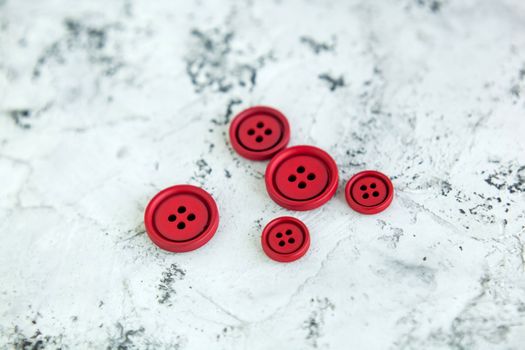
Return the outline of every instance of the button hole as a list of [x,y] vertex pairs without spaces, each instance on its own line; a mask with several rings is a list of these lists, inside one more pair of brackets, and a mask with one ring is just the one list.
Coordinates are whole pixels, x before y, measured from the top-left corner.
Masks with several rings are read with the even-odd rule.
[[300,166],[297,168],[297,172],[299,173],[303,173],[305,172],[305,168],[304,166]]
[[299,182],[298,186],[300,189],[304,189],[306,187],[306,183],[302,181],[300,182]]
[[172,222],[176,221],[176,215],[172,214],[168,216],[168,221],[170,222]]
[[361,187],[360,185],[360,190],[365,191],[367,190],[367,186],[366,185],[362,185]]
[[284,235],[280,232],[276,234],[277,239],[278,238],[280,238]]
[[264,133],[267,135],[271,135],[272,134],[272,130],[268,128],[269,129],[266,129]]
[[258,142],[259,143],[263,141],[263,137],[259,135],[259,136],[256,137],[256,142]]
[[184,222],[180,222],[177,224],[177,228],[180,229],[184,229],[186,226]]
[[196,214],[190,213],[187,218],[189,220],[187,221],[191,221],[195,220],[196,216],[194,215]]
[[286,235],[291,235],[292,234],[292,230],[291,229],[287,229],[289,230],[286,230]]
[[258,127],[256,128],[263,128],[264,127],[264,123],[262,122],[258,122],[256,126]]
[[249,129],[247,133],[249,134],[247,135],[254,135],[255,134],[255,130],[253,129]]
[[364,193],[362,196],[363,199],[368,199],[369,198],[369,194],[368,193]]
[[378,197],[379,196],[379,192],[378,191],[374,191],[372,195],[375,197]]
[[279,243],[279,246],[283,247],[285,245],[285,241],[281,240]]
[[179,212],[177,213],[184,213],[186,211],[186,207],[182,206],[180,206],[177,211]]
[[316,177],[314,173],[310,173],[307,175],[307,179],[311,181],[315,179]]
[[289,183],[290,182],[292,182],[296,181],[296,176],[294,175],[290,175],[288,178]]
[[292,244],[295,243],[295,239],[293,238],[289,238],[288,241],[288,243]]
[[373,189],[376,188],[376,183],[373,183],[369,186]]

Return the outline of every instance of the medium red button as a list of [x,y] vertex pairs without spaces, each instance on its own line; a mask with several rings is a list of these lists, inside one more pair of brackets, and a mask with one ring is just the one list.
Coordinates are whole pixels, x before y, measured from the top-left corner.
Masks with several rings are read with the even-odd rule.
[[302,221],[292,217],[279,217],[268,223],[264,229],[261,238],[261,242],[263,249],[267,256],[276,261],[283,262],[292,262],[302,257],[308,251],[310,244],[310,238],[308,229]]
[[264,160],[270,158],[285,147],[288,144],[290,136],[290,128],[287,119],[282,113],[275,109],[263,106],[255,106],[247,109],[238,114],[233,120],[229,130],[231,143],[236,152],[246,158],[254,160]]
[[351,208],[363,214],[376,214],[386,209],[390,204],[392,202],[394,190],[391,180],[385,175],[377,171],[367,170],[354,175],[348,182],[345,188],[345,196],[347,201]]
[[215,233],[218,227],[219,217],[217,206],[211,195],[202,189],[191,185],[178,185],[163,190],[153,197],[146,209],[144,219],[146,230],[151,240],[158,246],[163,249],[174,252],[184,252],[197,249],[209,241]]
[[286,149],[277,154],[270,162],[267,167],[265,175],[266,188],[271,198],[278,204],[288,209],[297,210],[308,210],[316,208],[327,202],[335,193],[338,182],[338,172],[336,164],[332,157],[322,150],[312,146],[295,146]]

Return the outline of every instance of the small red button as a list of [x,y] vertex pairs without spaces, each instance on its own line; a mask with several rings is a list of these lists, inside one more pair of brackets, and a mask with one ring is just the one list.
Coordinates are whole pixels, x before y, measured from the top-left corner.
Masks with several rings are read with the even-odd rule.
[[308,210],[316,208],[324,204],[334,195],[337,188],[338,180],[338,172],[336,163],[330,155],[321,149],[311,146],[295,146],[286,149],[277,154],[270,162],[267,167],[265,175],[266,188],[271,198],[278,204],[288,209],[297,210]]
[[238,114],[231,123],[229,131],[231,143],[236,152],[246,158],[254,160],[264,160],[270,158],[285,147],[288,143],[290,138],[290,128],[287,119],[282,113],[275,109],[263,106],[255,106],[247,109]]
[[268,223],[262,232],[261,241],[263,249],[267,256],[276,261],[283,262],[292,262],[304,256],[310,245],[310,238],[308,229],[303,222],[295,218],[286,216],[277,218]]
[[348,182],[345,189],[345,196],[348,203],[352,209],[363,214],[376,214],[386,209],[392,202],[394,190],[391,180],[385,175],[377,171],[369,170],[355,174]]
[[184,252],[197,249],[209,241],[213,236],[218,228],[219,218],[218,210],[215,202],[211,195],[202,189],[191,185],[177,185],[163,190],[153,197],[146,208],[144,219],[146,230],[151,240],[161,248],[173,252]]

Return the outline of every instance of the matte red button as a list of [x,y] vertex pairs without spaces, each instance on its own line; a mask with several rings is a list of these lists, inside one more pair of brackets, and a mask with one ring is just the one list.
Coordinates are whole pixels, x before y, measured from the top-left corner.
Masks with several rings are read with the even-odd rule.
[[321,149],[311,146],[295,146],[286,149],[277,154],[270,162],[267,167],[265,175],[266,188],[271,198],[278,204],[288,209],[297,210],[308,210],[316,208],[324,204],[334,195],[337,188],[338,180],[338,172],[336,163],[330,155]]
[[394,192],[393,186],[391,180],[385,175],[377,171],[368,170],[356,174],[349,180],[345,188],[345,196],[347,201],[351,208],[363,214],[376,214],[386,209],[392,201]]
[[146,230],[151,240],[161,248],[173,252],[184,252],[197,249],[209,241],[213,236],[218,228],[219,218],[218,210],[215,202],[209,193],[200,188],[190,185],[178,185],[163,190],[153,197],[146,208],[144,219]]
[[292,217],[279,217],[268,223],[264,229],[261,238],[261,242],[263,249],[267,256],[276,261],[283,262],[292,262],[304,256],[310,245],[310,238],[308,229],[302,221]]
[[229,130],[231,143],[236,152],[246,158],[254,160],[264,160],[270,158],[285,147],[288,144],[290,136],[290,128],[287,119],[282,113],[275,109],[263,106],[255,106],[247,109],[238,114],[233,120]]

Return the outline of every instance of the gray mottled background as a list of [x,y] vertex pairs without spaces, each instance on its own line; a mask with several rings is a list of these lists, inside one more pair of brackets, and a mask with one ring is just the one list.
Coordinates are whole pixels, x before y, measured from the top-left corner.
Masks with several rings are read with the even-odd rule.
[[[0,348],[10,349],[378,349],[525,349],[525,2],[518,0],[264,1],[0,0]],[[328,151],[338,163],[341,179],[337,195],[319,210],[297,213],[282,209],[268,198],[263,179],[266,163],[243,160],[232,150],[227,135],[230,120],[238,111],[255,104],[273,105],[287,115],[292,127],[291,144],[314,144]],[[216,198],[221,213],[219,231],[205,247],[185,255],[160,251],[145,235],[142,214],[149,199],[161,189],[180,182],[202,186]],[[261,228],[272,218],[285,214],[297,216],[309,226],[313,240],[307,256],[292,264],[280,264],[267,259],[260,246]],[[342,188],[351,175],[363,169],[377,169],[391,176],[397,193],[389,210],[374,216],[362,216],[347,207]]]

